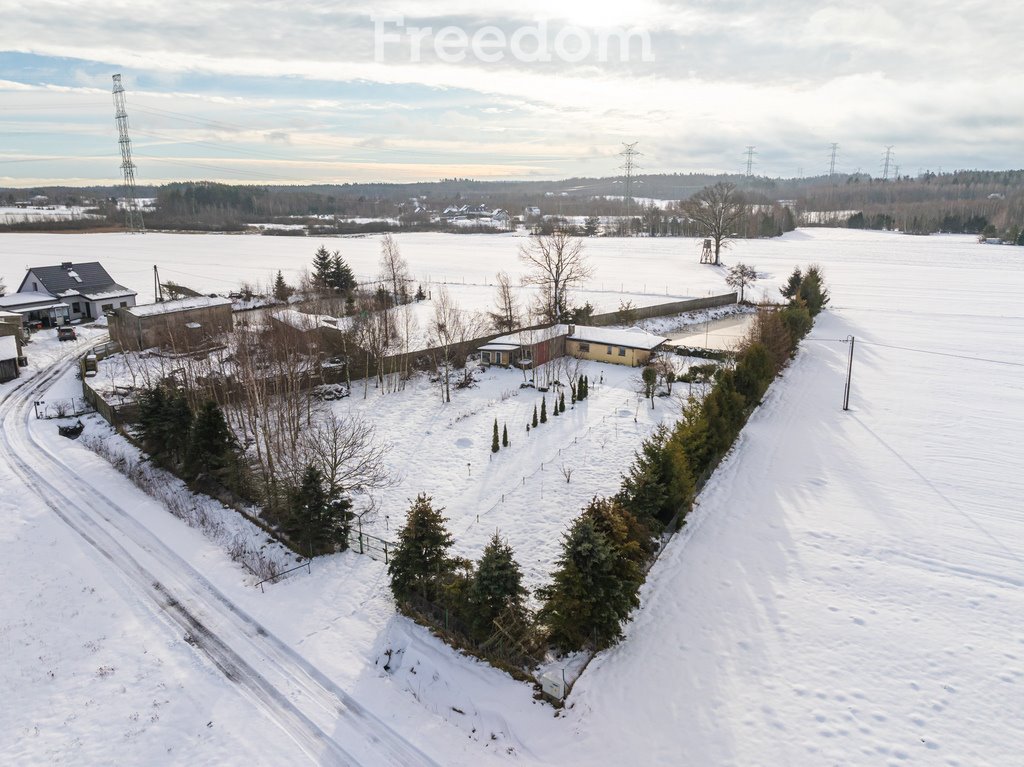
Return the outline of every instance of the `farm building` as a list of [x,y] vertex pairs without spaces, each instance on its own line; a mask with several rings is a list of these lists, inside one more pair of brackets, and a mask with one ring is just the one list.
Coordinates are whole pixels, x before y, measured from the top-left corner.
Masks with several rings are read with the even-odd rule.
[[138,350],[155,347],[168,347],[181,351],[193,350],[208,345],[215,337],[231,330],[233,326],[231,302],[228,298],[198,296],[159,303],[119,308],[109,320],[110,336],[125,349]]
[[0,383],[4,383],[18,377],[18,362],[19,352],[17,343],[14,336],[0,336]]
[[24,316],[26,321],[52,326],[74,321],[97,319],[116,309],[135,305],[136,292],[116,283],[99,262],[78,263],[64,262],[58,266],[44,266],[30,268],[15,294],[0,299],[0,308],[16,312]]

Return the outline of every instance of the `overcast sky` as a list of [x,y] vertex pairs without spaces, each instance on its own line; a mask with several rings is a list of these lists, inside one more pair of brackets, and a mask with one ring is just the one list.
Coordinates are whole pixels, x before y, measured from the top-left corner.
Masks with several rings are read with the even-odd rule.
[[1024,15],[1020,0],[908,0],[871,4],[728,0],[640,0],[612,3],[577,0],[382,2],[257,2],[0,0],[0,185],[116,183],[120,165],[110,91],[112,73],[123,73],[139,183],[196,178],[277,183],[434,180],[445,177],[544,178],[615,175],[623,142],[638,142],[644,172],[744,171],[747,146],[755,146],[754,173],[772,176],[818,175],[828,171],[831,142],[838,142],[837,171],[878,174],[888,144],[901,173],[960,168],[1024,168],[1024,45],[1020,44]]

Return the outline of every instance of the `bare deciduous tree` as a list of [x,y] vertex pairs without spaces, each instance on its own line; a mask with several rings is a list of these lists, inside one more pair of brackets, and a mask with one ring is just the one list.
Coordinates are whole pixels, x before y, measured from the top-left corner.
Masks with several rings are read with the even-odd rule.
[[412,277],[407,263],[401,254],[397,243],[390,234],[386,234],[381,241],[381,255],[379,269],[380,280],[390,294],[395,305],[405,303],[408,295],[407,284]]
[[510,333],[521,325],[518,301],[508,274],[502,271],[497,273],[497,287],[495,299],[497,311],[489,312],[488,314],[495,331]]
[[441,286],[434,295],[434,313],[429,322],[428,331],[428,343],[434,349],[435,361],[439,373],[442,402],[450,402],[450,375],[452,370],[464,363],[462,345],[483,330],[485,323],[480,315],[470,315],[462,312],[452,298],[445,286]]
[[519,258],[530,270],[523,278],[524,283],[540,287],[540,294],[536,313],[548,321],[561,322],[567,311],[569,290],[578,285],[591,276],[592,270],[585,257],[583,240],[572,236],[564,231],[558,230],[549,235],[532,236],[529,244],[520,248]]
[[690,219],[700,225],[714,242],[715,257],[714,264],[720,264],[720,252],[723,247],[727,247],[735,232],[746,210],[746,204],[741,194],[734,184],[726,182],[720,182],[714,185],[706,187],[684,203],[683,210]]

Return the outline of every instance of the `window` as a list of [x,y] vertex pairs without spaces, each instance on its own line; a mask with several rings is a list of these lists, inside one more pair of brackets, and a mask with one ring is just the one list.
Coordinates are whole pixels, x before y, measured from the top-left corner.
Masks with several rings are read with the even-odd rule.
[[496,364],[501,365],[503,364],[503,356],[501,352],[497,352],[495,356],[496,358],[495,360]]
[[120,308],[126,308],[128,305],[127,301],[124,301],[120,302]]
[[100,309],[104,312],[113,311],[113,305],[111,304],[103,304]]
[[38,292],[38,286],[37,282],[32,282],[32,291],[34,292]]
[[73,302],[71,307],[73,312],[76,313],[80,313],[80,303],[78,302]]
[[579,342],[578,347],[580,352],[590,352],[590,347],[589,343]]
[[613,353],[613,347],[609,344],[606,351],[607,355],[611,356]]
[[482,362],[485,364],[491,364],[491,355],[489,351],[483,351],[482,354]]
[[626,351],[625,347],[619,347],[618,350],[618,356],[622,357],[626,356]]

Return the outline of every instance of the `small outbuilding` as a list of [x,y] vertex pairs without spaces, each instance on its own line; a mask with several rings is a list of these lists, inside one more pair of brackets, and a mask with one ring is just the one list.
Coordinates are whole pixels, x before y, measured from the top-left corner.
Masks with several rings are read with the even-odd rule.
[[120,308],[108,319],[111,338],[119,343],[124,350],[138,350],[156,347],[168,347],[177,351],[192,351],[213,343],[217,337],[229,332],[233,326],[232,302],[228,298],[218,297],[198,296],[150,304]]
[[494,365],[530,369],[565,355],[565,340],[569,325],[555,325],[546,328],[522,330],[495,338],[478,347],[477,351],[481,354],[481,363],[486,366]]
[[16,340],[14,336],[0,336],[0,383],[5,383],[19,376],[18,364],[19,350]]

